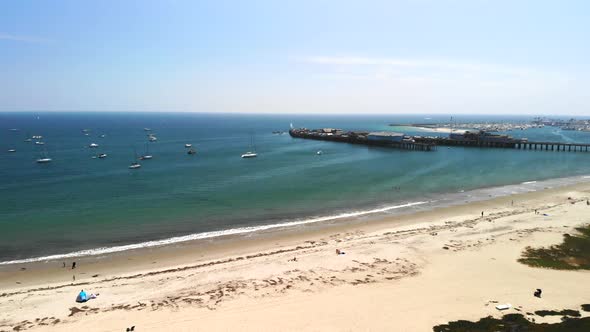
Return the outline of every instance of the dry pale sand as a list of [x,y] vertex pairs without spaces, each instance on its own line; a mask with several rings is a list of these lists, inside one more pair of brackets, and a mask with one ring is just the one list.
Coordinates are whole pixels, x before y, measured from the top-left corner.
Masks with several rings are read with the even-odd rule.
[[461,134],[469,130],[467,129],[460,129],[444,127],[428,127],[416,126],[412,126],[413,128],[417,128],[424,131],[440,133],[447,133],[445,134],[454,133],[461,133]]
[[[303,331],[431,331],[434,325],[458,319],[476,319],[489,315],[502,316],[494,307],[496,302],[513,304],[514,308],[507,311],[525,313],[540,309],[579,309],[579,304],[590,303],[590,271],[559,271],[527,267],[515,261],[526,246],[542,246],[560,242],[564,233],[571,233],[574,227],[589,222],[590,208],[585,202],[590,195],[590,184],[572,186],[513,196],[405,216],[268,238],[258,241],[241,241],[221,246],[172,248],[118,256],[80,264],[75,282],[71,281],[72,270],[61,269],[60,262],[20,270],[22,266],[9,267],[0,272],[0,330],[65,331],[122,331],[135,324],[135,331]],[[90,293],[100,293],[99,297],[84,304],[75,303],[74,299],[81,288]],[[536,288],[543,288],[543,299],[535,298],[532,294]],[[335,255],[336,249],[344,250],[345,255]],[[480,217],[481,210],[486,210],[486,217]],[[551,321],[535,316],[536,321]]]

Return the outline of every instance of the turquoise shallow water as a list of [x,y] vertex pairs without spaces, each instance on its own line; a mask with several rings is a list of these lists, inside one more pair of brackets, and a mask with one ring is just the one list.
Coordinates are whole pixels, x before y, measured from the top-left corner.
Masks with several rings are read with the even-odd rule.
[[[274,135],[271,131],[288,129],[290,122],[299,127],[337,127],[346,129],[387,130],[392,122],[446,121],[450,116],[393,116],[231,115],[150,113],[0,113],[0,261],[68,253],[86,249],[127,245],[185,235],[272,224],[418,201],[441,194],[553,178],[590,174],[590,153],[575,153],[463,148],[440,148],[435,152],[412,152],[335,143],[293,139],[288,135]],[[557,128],[548,127],[510,133],[534,140],[590,142],[590,133],[563,131]],[[144,167],[135,171],[127,169],[136,152],[141,155],[144,151],[147,139],[144,127],[152,128],[159,141],[148,144],[154,159],[141,162]],[[22,141],[28,135],[43,135],[46,149],[53,162],[44,166],[33,162],[42,152],[39,146]],[[254,136],[259,158],[244,160],[239,155],[249,150],[250,136]],[[193,157],[186,154],[185,143],[192,143],[199,153]],[[458,121],[500,120],[492,117],[466,117]],[[98,152],[108,153],[106,159],[91,159]],[[101,146],[96,150],[86,147],[93,142]],[[89,137],[83,134],[81,129],[90,129]],[[18,149],[16,153],[5,152],[10,148]],[[527,120],[503,117],[501,120]],[[321,149],[324,153],[319,157],[315,152]]]

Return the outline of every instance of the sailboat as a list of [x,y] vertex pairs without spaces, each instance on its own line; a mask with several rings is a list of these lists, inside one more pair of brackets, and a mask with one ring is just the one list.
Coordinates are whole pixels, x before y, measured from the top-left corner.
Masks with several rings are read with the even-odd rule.
[[139,160],[148,160],[153,158],[153,157],[149,152],[149,146],[146,142],[146,151],[144,155],[140,156]]
[[[141,165],[136,161],[134,161],[130,164],[129,169],[137,169],[141,167]],[[138,159],[137,158],[137,155],[134,149],[134,156],[135,156],[134,160]]]
[[35,161],[38,163],[48,163],[52,161],[52,159],[47,156],[47,152],[46,149],[43,149],[43,151],[41,155],[42,156]]
[[257,153],[255,151],[255,147],[253,141],[253,134],[251,137],[250,150],[252,151],[249,151],[241,155],[241,158],[253,158],[257,157]]

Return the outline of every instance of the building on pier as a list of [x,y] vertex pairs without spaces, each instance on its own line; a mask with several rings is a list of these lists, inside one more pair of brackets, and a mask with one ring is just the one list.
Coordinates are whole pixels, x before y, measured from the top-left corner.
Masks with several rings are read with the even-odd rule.
[[404,134],[395,132],[381,131],[383,132],[372,132],[367,135],[367,138],[369,142],[402,142],[404,139]]

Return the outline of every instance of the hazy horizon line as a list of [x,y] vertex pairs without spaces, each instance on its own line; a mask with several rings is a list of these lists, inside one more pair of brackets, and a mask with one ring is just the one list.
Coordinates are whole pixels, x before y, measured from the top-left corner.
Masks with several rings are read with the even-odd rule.
[[464,115],[473,116],[497,116],[520,117],[590,117],[590,115],[560,114],[539,113],[537,114],[522,114],[516,115],[508,113],[386,113],[382,112],[370,113],[359,113],[345,112],[341,113],[329,112],[315,112],[311,113],[301,112],[283,112],[279,113],[265,112],[229,112],[221,111],[215,112],[209,111],[180,111],[176,110],[172,111],[160,110],[20,110],[12,111],[0,110],[0,114],[5,113],[147,113],[170,114],[187,114],[191,113],[198,114],[223,115],[306,115],[315,116],[313,115],[323,116],[329,115],[338,116],[374,116],[401,115],[405,116],[409,115],[420,116],[460,116]]

